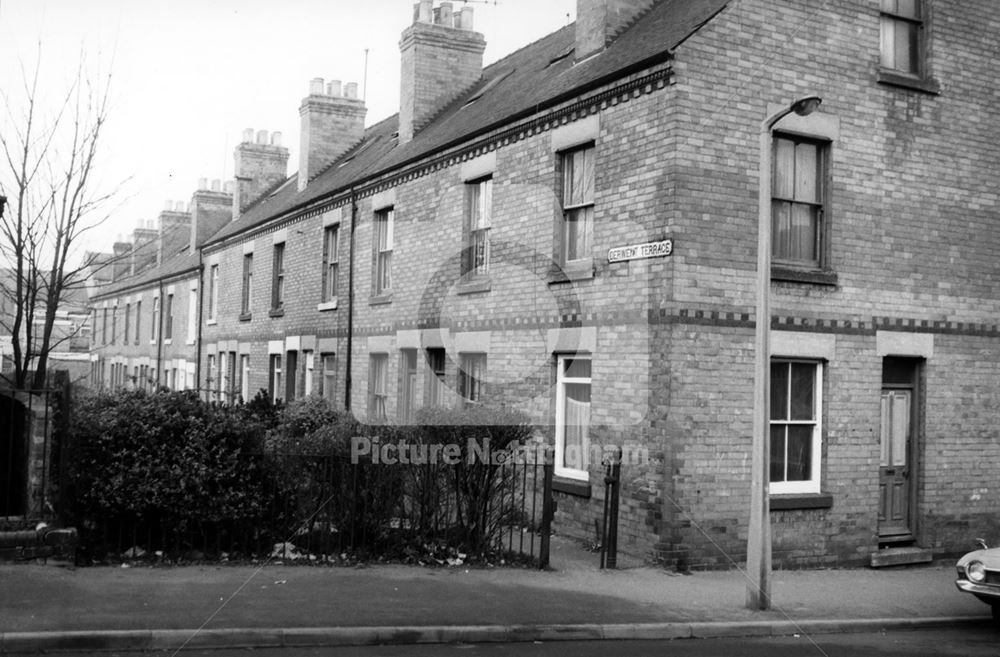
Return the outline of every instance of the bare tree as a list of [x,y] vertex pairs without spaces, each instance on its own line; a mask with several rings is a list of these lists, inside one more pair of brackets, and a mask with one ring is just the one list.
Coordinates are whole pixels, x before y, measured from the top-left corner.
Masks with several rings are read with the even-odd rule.
[[44,388],[50,354],[73,335],[53,333],[60,307],[76,291],[85,287],[87,275],[96,267],[110,266],[108,262],[98,262],[96,253],[80,257],[81,237],[107,220],[123,184],[114,185],[110,190],[98,180],[98,165],[106,145],[103,140],[110,104],[111,74],[89,73],[84,56],[65,92],[50,101],[40,84],[41,42],[33,71],[22,65],[20,97],[12,98],[5,89],[0,92],[5,108],[5,130],[0,132],[0,194],[7,195],[7,207],[0,222],[0,257],[9,269],[6,276],[0,277],[0,291],[7,311],[0,314],[0,329],[11,336],[14,368],[13,377],[3,376],[17,387]]

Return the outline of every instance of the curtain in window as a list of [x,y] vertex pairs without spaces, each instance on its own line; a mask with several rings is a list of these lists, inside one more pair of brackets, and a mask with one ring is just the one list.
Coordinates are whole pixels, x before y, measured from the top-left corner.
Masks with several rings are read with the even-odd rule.
[[486,359],[484,355],[476,355],[463,358],[462,367],[462,392],[465,399],[471,402],[481,402],[483,398],[483,382],[485,377]]
[[377,356],[372,356],[370,363],[370,374],[369,387],[370,391],[369,410],[369,416],[373,419],[383,419],[387,418],[386,401],[387,355],[382,354]]
[[589,255],[592,242],[594,190],[594,149],[589,147],[568,153],[563,156],[563,201],[565,225],[564,234],[565,248],[565,259],[569,261],[583,258]]
[[820,163],[819,146],[811,143],[796,143],[789,139],[776,138],[772,210],[772,254],[777,258],[819,264],[819,225],[821,206],[821,196],[819,187]]
[[379,213],[376,228],[377,232],[376,239],[376,293],[390,290],[392,285],[391,276],[391,258],[393,246],[393,212],[390,210]]
[[563,467],[581,470],[586,468],[586,453],[589,443],[589,434],[591,399],[590,384],[566,383],[565,388],[565,423],[564,432]]

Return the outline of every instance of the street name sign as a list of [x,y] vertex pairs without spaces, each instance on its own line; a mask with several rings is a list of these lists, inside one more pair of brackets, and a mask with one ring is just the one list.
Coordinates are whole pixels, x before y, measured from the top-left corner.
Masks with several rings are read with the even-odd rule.
[[666,239],[660,241],[610,248],[608,254],[608,262],[611,263],[650,258],[671,256],[672,252],[672,239]]

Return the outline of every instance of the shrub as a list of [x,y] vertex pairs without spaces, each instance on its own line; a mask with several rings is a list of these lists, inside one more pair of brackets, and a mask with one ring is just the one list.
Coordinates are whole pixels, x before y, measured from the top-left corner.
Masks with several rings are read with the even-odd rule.
[[242,406],[228,407],[205,404],[192,392],[159,392],[152,394],[139,390],[96,395],[79,399],[74,408],[70,437],[73,448],[69,475],[75,492],[75,514],[94,523],[107,518],[130,518],[153,527],[252,518],[259,516],[262,478],[257,455],[260,451],[267,418]]
[[[133,546],[178,554],[228,550],[244,556],[272,554],[273,546],[291,544],[314,555],[347,552],[364,557],[414,558],[462,553],[483,557],[499,548],[502,531],[523,525],[517,513],[518,480],[525,472],[508,466],[513,449],[525,443],[533,431],[524,414],[499,407],[421,410],[417,426],[361,425],[353,416],[314,396],[276,408],[261,394],[245,405],[227,406],[202,402],[194,392],[157,392],[127,391],[77,398],[72,414],[70,474],[82,546],[100,554],[104,535],[121,552]],[[351,459],[352,438],[361,435],[381,445],[458,445],[456,462],[433,459],[408,465]]]
[[420,439],[430,444],[454,444],[460,447],[460,457],[454,465],[437,466],[424,472],[425,481],[417,484],[416,489],[429,504],[423,511],[425,515],[436,506],[440,509],[441,499],[454,499],[454,539],[462,550],[480,556],[491,550],[499,536],[509,524],[517,521],[514,504],[504,504],[507,491],[511,489],[516,470],[508,466],[515,449],[523,445],[530,439],[533,430],[527,415],[520,411],[500,406],[477,405],[455,409],[431,408],[418,411],[417,420],[422,429]]

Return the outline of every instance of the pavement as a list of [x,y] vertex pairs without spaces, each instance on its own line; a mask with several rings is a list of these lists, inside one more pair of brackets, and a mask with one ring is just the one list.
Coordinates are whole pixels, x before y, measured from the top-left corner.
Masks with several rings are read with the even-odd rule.
[[953,563],[893,568],[774,571],[772,581],[772,610],[755,612],[745,608],[746,581],[738,570],[678,574],[620,557],[618,570],[599,570],[597,556],[567,539],[553,539],[552,570],[381,565],[358,567],[322,567],[302,565],[150,567],[146,566],[73,568],[30,564],[0,564],[0,653],[108,650],[171,650],[190,648],[611,639],[656,639],[697,637],[786,635],[989,623],[989,607],[956,589]]

